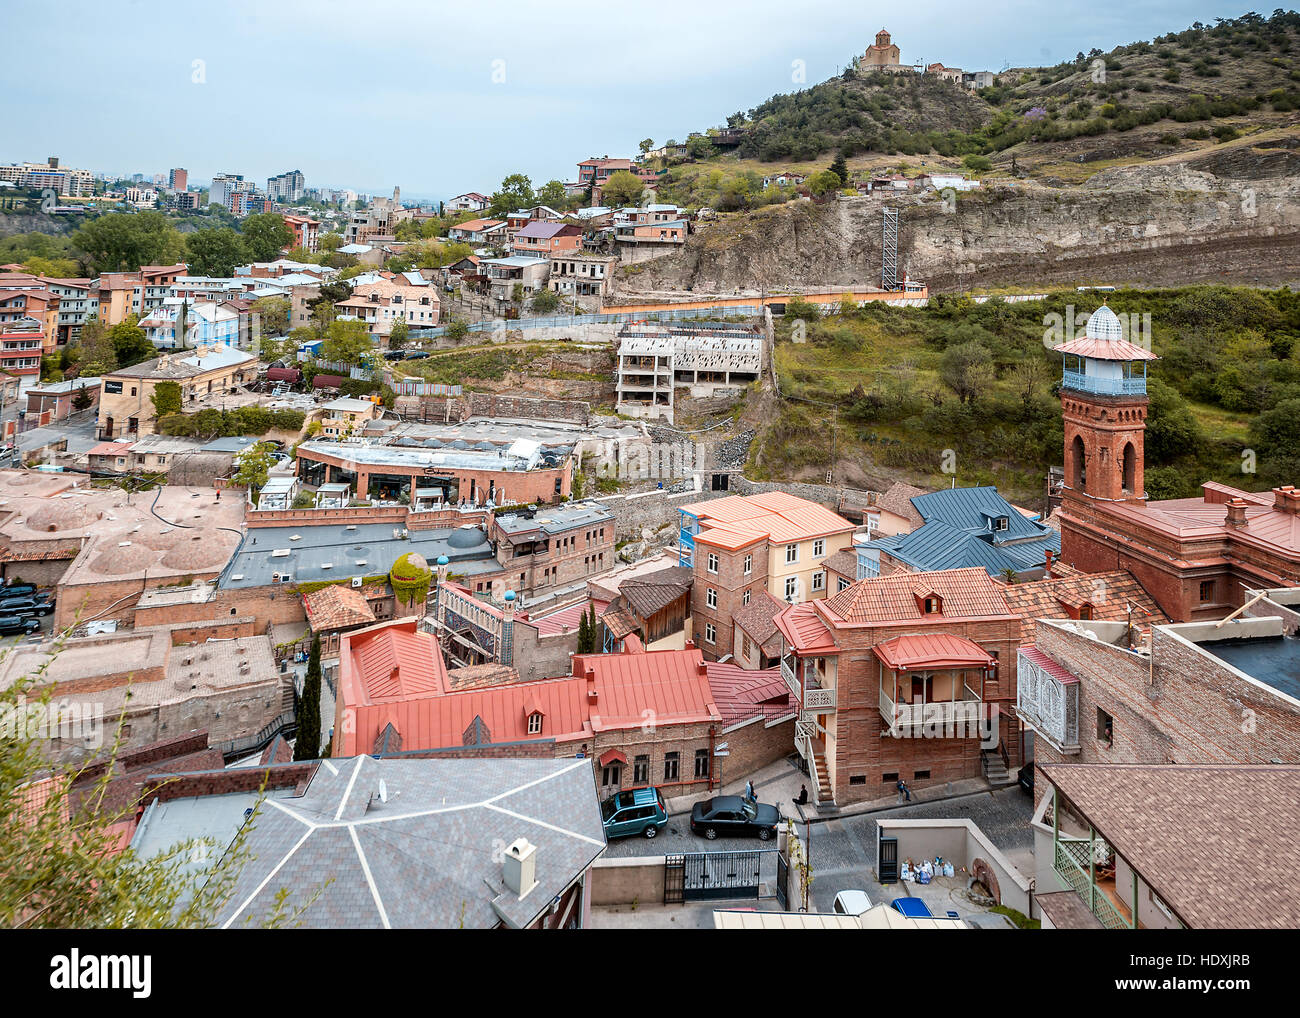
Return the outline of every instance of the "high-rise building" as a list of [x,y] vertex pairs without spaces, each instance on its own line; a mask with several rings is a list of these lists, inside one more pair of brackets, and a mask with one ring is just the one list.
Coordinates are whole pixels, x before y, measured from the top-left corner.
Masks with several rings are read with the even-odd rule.
[[294,202],[300,200],[303,196],[305,188],[305,179],[303,173],[299,170],[292,170],[267,179],[267,194],[272,200]]
[[209,194],[209,203],[217,203],[231,209],[233,196],[237,193],[251,192],[253,188],[252,181],[246,181],[242,175],[224,173],[214,175]]
[[51,188],[59,195],[70,196],[91,195],[94,191],[94,178],[91,171],[61,167],[57,157],[51,157],[44,163],[25,163],[0,166],[0,181],[6,181],[18,187]]
[[183,168],[175,168],[170,170],[168,181],[169,189],[173,191],[183,191],[187,190],[188,178],[187,170]]

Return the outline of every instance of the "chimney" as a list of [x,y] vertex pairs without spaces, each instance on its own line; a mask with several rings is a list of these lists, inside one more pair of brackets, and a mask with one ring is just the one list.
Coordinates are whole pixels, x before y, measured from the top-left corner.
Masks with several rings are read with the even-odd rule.
[[1047,549],[1045,553],[1045,557],[1044,578],[1051,578],[1052,574],[1053,556],[1053,552],[1051,549]]
[[585,672],[588,702],[592,704],[596,703],[598,699],[598,694],[595,683],[595,669],[587,668]]
[[707,676],[707,664],[702,660],[697,663],[697,675],[702,676]]
[[1246,503],[1243,499],[1234,497],[1226,503],[1226,526],[1233,528],[1240,528],[1247,526],[1246,513]]
[[684,644],[684,649],[689,650],[696,649],[696,645],[692,639],[687,639]]
[[538,885],[535,877],[537,848],[525,838],[521,837],[511,844],[506,850],[503,860],[503,876],[507,889],[522,899]]
[[1286,485],[1272,490],[1275,497],[1274,510],[1294,515],[1300,512],[1300,492],[1291,485]]

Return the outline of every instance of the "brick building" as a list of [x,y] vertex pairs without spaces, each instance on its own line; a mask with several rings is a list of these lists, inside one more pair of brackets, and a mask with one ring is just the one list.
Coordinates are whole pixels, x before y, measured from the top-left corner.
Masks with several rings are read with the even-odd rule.
[[1125,339],[1118,318],[1104,305],[1089,318],[1085,336],[1055,348],[1066,356],[1061,394],[1065,423],[1065,472],[1060,513],[1062,561],[1090,573],[1124,568],[1138,578],[1172,620],[1216,619],[1243,602],[1244,588],[1275,587],[1300,583],[1300,493],[1290,486],[1256,494],[1212,482],[1204,484],[1202,498],[1148,501],[1143,484],[1144,440],[1147,406],[1145,366],[1155,355]]
[[853,524],[818,504],[780,491],[750,496],[734,496],[683,506],[680,510],[679,562],[694,571],[691,610],[696,641],[711,661],[737,652],[733,617],[763,591],[790,604],[827,596],[826,559],[851,544]]

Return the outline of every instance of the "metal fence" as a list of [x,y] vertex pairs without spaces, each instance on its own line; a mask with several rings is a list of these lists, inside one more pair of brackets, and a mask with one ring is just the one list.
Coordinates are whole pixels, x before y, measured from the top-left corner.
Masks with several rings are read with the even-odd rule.
[[665,904],[681,903],[685,901],[758,898],[765,873],[778,884],[779,853],[775,850],[757,850],[691,853],[665,856]]

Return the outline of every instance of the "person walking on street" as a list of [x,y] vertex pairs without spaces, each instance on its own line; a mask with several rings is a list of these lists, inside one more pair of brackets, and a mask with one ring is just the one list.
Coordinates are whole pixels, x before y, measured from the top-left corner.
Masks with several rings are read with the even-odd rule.
[[901,801],[911,802],[911,797],[910,790],[903,780],[900,776],[897,782],[897,788],[899,795]]
[[752,802],[756,802],[756,794],[752,780],[747,780],[746,787],[745,796],[748,801]]

